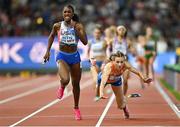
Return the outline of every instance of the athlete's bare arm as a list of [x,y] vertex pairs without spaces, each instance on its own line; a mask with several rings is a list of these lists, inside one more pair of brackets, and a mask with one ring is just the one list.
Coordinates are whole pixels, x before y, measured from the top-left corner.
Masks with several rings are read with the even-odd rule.
[[84,27],[81,23],[76,23],[75,25],[75,29],[79,38],[80,38],[81,42],[85,45],[87,45],[88,42],[86,33]]
[[128,51],[134,56],[138,55],[137,54],[137,52],[134,44],[130,38],[129,39],[127,38]]
[[106,49],[107,47],[107,41],[105,39],[103,43],[103,48]]
[[140,78],[144,81],[142,82],[149,83],[152,81],[152,79],[148,78],[145,78],[141,72],[140,72],[136,69],[130,65],[131,64],[126,61],[125,64],[126,68],[131,72],[135,74]]
[[53,27],[50,34],[48,38],[48,44],[46,53],[44,57],[45,62],[46,61],[49,61],[50,54],[50,50],[55,37],[57,33],[57,30],[61,29],[60,28],[60,23],[55,23],[53,26]]
[[109,63],[107,64],[106,64],[103,70],[102,75],[100,87],[100,97],[103,97],[104,95],[104,87],[109,77],[111,70],[111,66],[113,66]]

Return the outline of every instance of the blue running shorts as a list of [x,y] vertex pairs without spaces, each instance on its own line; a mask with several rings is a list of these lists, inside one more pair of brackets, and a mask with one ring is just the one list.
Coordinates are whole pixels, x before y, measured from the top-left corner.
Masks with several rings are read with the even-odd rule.
[[[114,86],[121,86],[122,84],[122,78],[120,78],[120,79],[113,83],[107,83],[105,84],[110,84]],[[102,77],[102,72],[99,72],[98,74],[97,81],[97,85],[100,85]]]
[[81,60],[79,52],[77,51],[73,53],[68,53],[60,51],[57,53],[56,60],[56,62],[60,60],[66,61],[65,62],[69,65],[71,65],[76,64],[81,62]]

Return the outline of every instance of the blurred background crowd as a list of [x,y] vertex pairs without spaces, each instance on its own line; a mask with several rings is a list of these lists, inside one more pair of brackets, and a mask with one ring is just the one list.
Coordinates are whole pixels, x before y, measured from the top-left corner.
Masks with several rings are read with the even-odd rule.
[[167,46],[167,51],[174,50],[176,46],[180,46],[180,9],[180,0],[0,0],[0,37],[13,36],[48,36],[51,30],[53,23],[61,20],[63,6],[70,3],[74,5],[76,12],[80,17],[80,19],[86,27],[88,35],[92,34],[95,24],[102,24],[103,27],[107,27],[111,25],[117,25],[124,24],[128,29],[128,36],[133,37],[137,37],[137,35],[143,33],[146,26],[151,26],[159,40],[164,42]]

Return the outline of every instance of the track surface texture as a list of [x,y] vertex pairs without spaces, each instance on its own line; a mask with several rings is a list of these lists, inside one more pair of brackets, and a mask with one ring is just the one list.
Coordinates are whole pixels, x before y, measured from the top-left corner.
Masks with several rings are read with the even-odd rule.
[[[159,81],[155,81],[148,86],[147,84],[144,90],[141,88],[139,79],[132,74],[129,80],[129,87],[128,94],[135,93],[141,94],[141,97],[132,98],[128,98],[128,106],[130,114],[130,119],[125,119],[123,115],[123,111],[117,108],[115,98],[111,91],[106,93],[109,98],[95,102],[94,99],[95,92],[94,91],[94,86],[90,72],[83,72],[81,83],[81,87],[80,108],[82,116],[82,120],[78,121],[74,120],[73,105],[73,100],[72,87],[70,83],[65,91],[65,95],[61,101],[56,98],[56,91],[59,85],[58,75],[45,75],[29,78],[12,77],[12,78],[1,77],[0,88],[0,126],[65,126],[130,126],[180,126],[180,120],[178,114],[178,110],[176,113],[167,101],[162,95],[159,89],[161,88],[158,82]],[[110,87],[106,88],[106,91],[110,91]]]

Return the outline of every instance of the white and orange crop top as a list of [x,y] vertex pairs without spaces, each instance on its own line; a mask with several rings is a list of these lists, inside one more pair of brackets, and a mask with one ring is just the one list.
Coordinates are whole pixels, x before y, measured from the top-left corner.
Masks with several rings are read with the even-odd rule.
[[123,72],[124,72],[125,68],[125,66],[120,67],[116,67],[115,63],[116,64],[117,63],[111,62],[110,61],[111,67],[111,71],[108,78],[107,83],[113,83],[119,80],[120,80],[121,77]]
[[64,45],[77,46],[79,38],[78,40],[78,37],[76,35],[76,33],[74,27],[68,27],[66,26],[64,21],[62,21],[61,24],[60,30],[58,32],[58,41],[60,45]]

